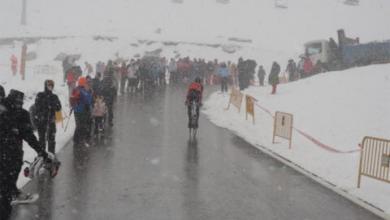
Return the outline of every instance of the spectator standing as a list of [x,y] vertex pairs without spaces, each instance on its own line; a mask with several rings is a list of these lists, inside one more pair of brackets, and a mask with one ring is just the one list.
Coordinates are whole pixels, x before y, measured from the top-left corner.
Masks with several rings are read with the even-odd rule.
[[17,72],[17,68],[18,62],[17,58],[13,53],[10,59],[11,63],[11,69],[13,76],[15,76]]
[[272,90],[271,94],[276,94],[277,86],[279,84],[279,80],[280,66],[277,62],[273,62],[271,70],[269,76],[269,84],[272,85]]
[[219,67],[218,70],[218,74],[221,80],[221,92],[223,93],[228,91],[228,85],[229,71],[227,67],[226,63],[222,63]]
[[55,139],[56,131],[56,112],[61,112],[61,104],[59,99],[57,95],[53,93],[54,85],[54,80],[46,80],[44,84],[44,91],[37,94],[35,101],[35,115],[34,115],[36,123],[39,136],[39,142],[42,148],[46,149],[46,141],[48,145],[48,151],[55,154],[55,147],[56,143]]
[[297,68],[296,64],[293,59],[290,59],[288,62],[288,64],[286,68],[286,73],[287,71],[289,81],[295,81],[297,77],[296,78],[297,72]]
[[264,82],[265,76],[266,74],[264,69],[262,65],[260,65],[258,70],[257,77],[258,75],[259,84],[260,86],[264,86]]
[[16,183],[23,164],[23,141],[25,141],[36,151],[38,155],[43,157],[45,162],[48,161],[48,154],[40,145],[33,132],[32,126],[29,113],[23,107],[24,93],[16,90],[11,90],[8,96],[4,99],[5,93],[0,85],[0,219],[9,219],[12,209],[11,203],[12,199],[19,200],[29,199],[29,195],[21,192],[17,187]]
[[76,124],[76,128],[74,133],[73,140],[75,145],[83,145],[87,147],[89,146],[89,142],[88,138],[89,134],[87,133],[90,129],[89,121],[91,117],[92,103],[92,97],[91,93],[87,89],[87,80],[85,77],[81,77],[78,81],[78,85],[72,93],[71,100],[71,104],[74,111],[75,118]]
[[121,66],[119,70],[120,76],[120,93],[123,94],[124,94],[127,78],[127,69],[126,62],[122,62]]

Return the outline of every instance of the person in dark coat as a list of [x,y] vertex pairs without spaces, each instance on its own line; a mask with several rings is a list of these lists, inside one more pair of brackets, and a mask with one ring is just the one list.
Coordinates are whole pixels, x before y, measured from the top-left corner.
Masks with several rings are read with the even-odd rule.
[[254,77],[256,70],[257,65],[256,61],[252,59],[249,59],[245,62],[247,62],[247,66],[248,70],[247,70],[248,72],[246,82],[248,88],[249,86],[254,79]]
[[4,88],[0,85],[0,105],[5,97],[5,92]]
[[127,78],[127,67],[126,62],[122,62],[121,66],[119,70],[120,76],[120,93],[123,95],[125,91],[125,89],[126,83],[128,79]]
[[40,145],[34,134],[30,118],[29,112],[23,109],[23,105],[24,93],[16,90],[11,90],[8,96],[0,102],[0,219],[8,219],[12,210],[11,202],[13,198],[18,198],[23,193],[17,188],[16,183],[23,164],[23,141],[25,141],[36,151],[38,155],[43,157],[46,162],[49,154]]
[[63,81],[66,82],[68,71],[72,68],[72,64],[71,59],[69,56],[67,56],[63,59],[62,63],[63,71]]
[[258,75],[259,84],[260,86],[264,86],[264,82],[265,76],[266,74],[264,69],[262,65],[260,65],[258,70],[257,77]]
[[289,81],[295,81],[297,77],[296,78],[297,72],[297,66],[293,59],[290,59],[288,62],[288,64],[286,68],[286,71],[288,74]]
[[280,66],[277,62],[273,62],[271,70],[269,76],[269,84],[272,85],[272,90],[271,94],[275,94],[276,93],[277,85],[279,84],[279,80]]
[[92,81],[92,89],[94,96],[100,95],[101,93],[101,73],[99,72],[97,72],[95,77]]
[[213,77],[214,69],[215,67],[213,62],[211,61],[210,60],[207,64],[207,79],[208,85],[213,85]]
[[50,80],[46,80],[44,84],[44,91],[37,94],[35,101],[36,115],[34,116],[37,123],[37,128],[39,136],[39,141],[42,147],[46,148],[46,140],[48,143],[48,151],[55,154],[55,149],[56,141],[55,143],[56,128],[55,113],[61,110],[61,104],[59,99],[57,95],[53,93],[54,85],[54,81]]
[[108,122],[110,126],[113,126],[113,120],[114,116],[113,112],[113,108],[117,93],[117,89],[114,78],[113,79],[113,74],[110,73],[106,74],[106,75],[102,81],[101,86],[102,90],[101,91],[107,106],[108,110]]
[[239,58],[237,66],[238,72],[238,76],[239,86],[240,90],[246,89],[245,88],[245,81],[246,69],[245,64],[242,58]]

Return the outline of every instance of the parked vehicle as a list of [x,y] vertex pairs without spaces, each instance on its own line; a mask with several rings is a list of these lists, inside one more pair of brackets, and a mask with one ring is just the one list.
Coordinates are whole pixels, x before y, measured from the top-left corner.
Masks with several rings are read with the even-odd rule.
[[382,42],[372,42],[361,44],[359,38],[354,38],[356,39],[346,37],[343,28],[338,31],[338,44],[331,38],[328,40],[317,40],[308,42],[304,45],[305,49],[305,55],[309,57],[318,69],[331,70],[337,70],[349,68],[356,66],[360,66],[369,65],[375,63],[385,63],[390,62],[390,40]]

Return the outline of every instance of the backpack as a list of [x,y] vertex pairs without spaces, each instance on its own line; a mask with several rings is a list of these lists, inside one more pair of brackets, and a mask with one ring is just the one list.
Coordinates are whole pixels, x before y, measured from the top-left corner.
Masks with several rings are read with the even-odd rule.
[[68,71],[67,74],[66,79],[68,84],[74,82],[75,80],[74,73],[72,71]]
[[76,89],[73,89],[71,97],[69,98],[70,100],[71,109],[72,107],[73,109],[79,104],[80,100],[80,90],[78,88],[74,88]]
[[33,105],[31,105],[29,109],[30,119],[32,126],[33,130],[35,131],[37,130],[37,126],[39,122],[38,119],[37,111],[36,106],[34,103]]

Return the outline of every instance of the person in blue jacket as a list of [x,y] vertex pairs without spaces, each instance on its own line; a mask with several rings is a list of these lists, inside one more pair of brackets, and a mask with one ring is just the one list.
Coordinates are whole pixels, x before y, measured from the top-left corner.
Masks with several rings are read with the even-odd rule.
[[80,77],[78,81],[78,87],[76,87],[72,93],[71,101],[75,117],[76,124],[76,128],[74,133],[73,140],[75,145],[83,145],[87,147],[89,146],[89,142],[88,137],[90,136],[87,131],[90,131],[88,122],[91,117],[92,105],[92,96],[91,92],[87,89],[88,85],[85,77]]
[[226,63],[222,63],[219,68],[218,71],[218,75],[220,76],[221,82],[221,90],[222,94],[223,92],[227,92],[228,90],[228,85],[227,85],[228,83],[229,71],[227,67]]

